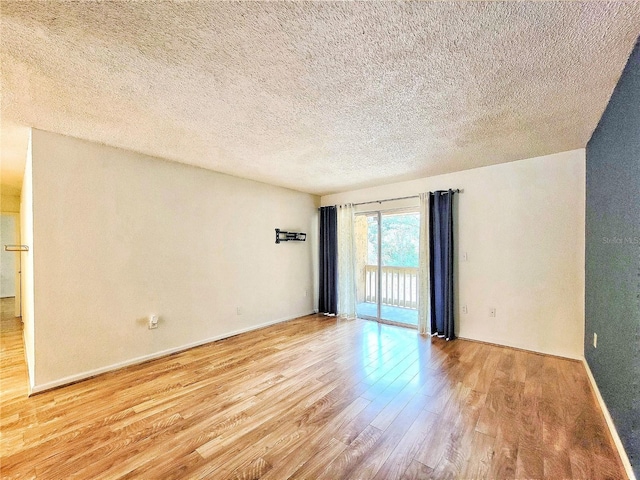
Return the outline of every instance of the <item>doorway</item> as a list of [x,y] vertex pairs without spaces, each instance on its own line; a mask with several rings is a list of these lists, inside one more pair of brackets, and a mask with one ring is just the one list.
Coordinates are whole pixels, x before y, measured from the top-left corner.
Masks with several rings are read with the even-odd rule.
[[20,263],[21,259],[20,252],[10,251],[6,251],[4,246],[18,244],[20,240],[19,229],[19,214],[7,213],[0,214],[0,298],[2,299],[3,309],[8,314],[10,309],[13,310],[10,315],[17,317],[21,316],[20,307]]
[[355,221],[357,304],[357,313],[359,317],[388,323],[417,328],[418,322],[418,293],[419,240],[420,218],[418,207],[405,209],[388,211],[379,211],[356,214]]

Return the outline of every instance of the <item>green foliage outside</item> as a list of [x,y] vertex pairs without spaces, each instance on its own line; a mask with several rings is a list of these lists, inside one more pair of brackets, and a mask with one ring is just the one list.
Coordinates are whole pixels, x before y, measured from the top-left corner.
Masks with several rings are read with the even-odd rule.
[[[419,213],[382,216],[382,266],[419,267],[419,228],[420,222]],[[368,264],[377,265],[378,223],[376,217],[368,217]]]

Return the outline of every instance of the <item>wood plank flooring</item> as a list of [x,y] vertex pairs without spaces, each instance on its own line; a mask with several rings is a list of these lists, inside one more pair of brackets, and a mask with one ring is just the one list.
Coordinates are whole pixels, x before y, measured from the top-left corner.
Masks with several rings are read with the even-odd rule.
[[413,330],[360,320],[344,321],[318,316],[309,316],[242,335],[27,398],[20,320],[8,315],[2,322],[0,477],[4,478],[159,479],[207,478],[224,479],[428,479],[530,478],[621,479],[626,477],[592,393],[583,366],[577,362],[463,340],[450,342],[421,337]]

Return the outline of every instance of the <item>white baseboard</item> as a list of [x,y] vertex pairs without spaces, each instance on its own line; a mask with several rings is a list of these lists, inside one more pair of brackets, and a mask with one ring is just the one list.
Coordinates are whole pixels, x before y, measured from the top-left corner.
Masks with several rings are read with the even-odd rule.
[[29,396],[35,394],[90,378],[105,373],[123,368],[129,366],[145,362],[200,346],[226,338],[291,320],[313,314],[313,312],[278,319],[266,322],[260,324],[226,333],[177,347],[130,359],[93,370],[83,372],[62,378],[57,380],[38,385],[33,385],[30,389]]
[[614,424],[613,420],[603,399],[589,366],[585,358],[583,358],[582,361],[595,394],[600,407],[604,415],[606,422],[627,474],[629,480],[636,480],[636,478],[628,457]]

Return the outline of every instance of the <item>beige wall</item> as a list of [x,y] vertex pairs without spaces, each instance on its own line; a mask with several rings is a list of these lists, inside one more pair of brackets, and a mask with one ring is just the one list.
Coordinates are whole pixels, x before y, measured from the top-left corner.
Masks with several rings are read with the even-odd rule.
[[[107,370],[264,325],[311,313],[314,308],[314,265],[316,250],[318,197],[54,134],[33,130],[33,168],[35,264],[35,391],[41,390]],[[275,228],[308,232],[308,241],[275,244]],[[159,329],[149,331],[146,318],[151,313],[160,315]]]
[[21,253],[21,289],[22,315],[25,350],[29,375],[29,390],[33,392],[35,376],[35,341],[34,308],[34,266],[33,217],[33,195],[32,172],[32,150],[30,142],[28,148],[21,198],[20,214],[21,243],[29,246],[29,251]]
[[[573,358],[583,358],[584,307],[585,151],[581,149],[526,160],[321,197],[323,205],[366,201],[414,195],[424,191],[452,188],[464,189],[457,199],[456,257],[458,277],[457,301],[458,335],[463,337]],[[498,309],[496,318],[489,318],[490,307]],[[461,314],[462,304],[467,304],[468,314]],[[468,261],[462,262],[462,253],[467,251]]]

